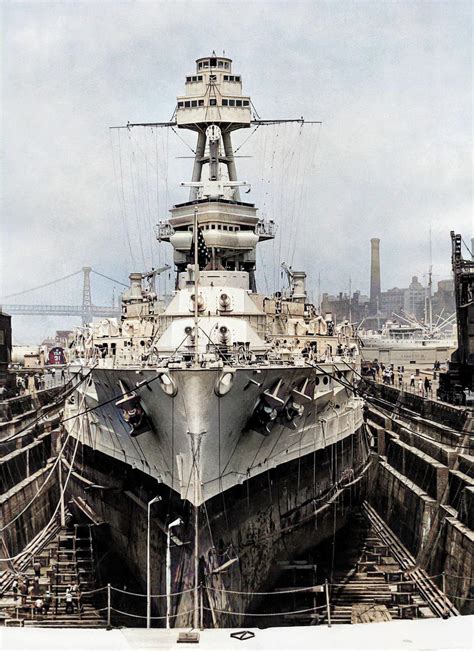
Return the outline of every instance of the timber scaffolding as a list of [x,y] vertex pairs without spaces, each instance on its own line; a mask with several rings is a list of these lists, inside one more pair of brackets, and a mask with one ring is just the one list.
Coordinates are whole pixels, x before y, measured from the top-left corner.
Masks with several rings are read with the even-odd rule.
[[[415,560],[367,501],[352,514],[347,525],[326,546],[331,557],[337,548],[337,560],[326,564],[320,548],[315,548],[311,556],[278,563],[281,572],[278,582],[261,607],[258,620],[249,616],[250,626],[329,625],[367,623],[406,619],[446,618],[460,614],[455,607],[426,572],[416,567]],[[279,621],[274,618],[278,616],[278,609],[282,611]],[[323,575],[328,578],[321,584]]]
[[368,401],[367,424],[373,437],[374,459],[371,469],[371,487],[369,501],[372,508],[382,518],[413,557],[414,567],[422,569],[436,578],[437,584],[462,614],[474,614],[474,410],[449,405],[401,391],[393,387],[370,382],[364,386]]
[[[472,612],[473,496],[472,411],[439,404],[431,405],[408,393],[407,401],[392,387],[372,385],[368,392],[367,427],[373,438],[373,462],[369,471],[371,491],[364,509],[364,517],[368,518],[372,533],[348,580],[336,573],[327,584],[329,608],[314,599],[309,609],[309,623],[345,623],[349,621],[367,621],[386,618],[384,605],[393,619],[435,615],[444,617]],[[68,451],[69,462],[62,455],[68,439],[60,427],[60,402],[55,396],[54,407],[37,419],[28,413],[26,426],[19,423],[3,439],[1,516],[3,533],[2,563],[4,570],[0,576],[0,593],[10,598],[15,573],[31,573],[33,557],[55,559],[53,550],[61,551],[61,564],[71,540],[70,516],[61,509],[61,484],[74,474],[74,454]],[[139,609],[132,614],[116,600],[121,592],[125,601],[131,594],[110,586],[100,585],[93,591],[89,614],[85,603],[82,615],[65,621],[62,604],[56,616],[53,607],[47,617],[69,626],[121,624],[124,616],[132,625],[143,624],[145,618]],[[63,586],[74,576],[80,578],[77,565],[53,576],[49,567],[51,587]],[[283,621],[302,623],[297,608],[283,608]],[[280,590],[279,594],[289,603],[295,590]],[[303,591],[319,592],[321,587],[314,582]],[[75,506],[81,506],[81,496],[69,495]],[[54,603],[61,604],[64,596],[59,587]],[[81,586],[83,598],[87,596],[89,584]],[[277,622],[282,613],[273,613],[273,622]],[[209,588],[201,586],[201,600]],[[26,619],[31,623],[39,622],[30,616]],[[90,518],[82,504],[82,513]],[[132,595],[143,600],[145,595]]]

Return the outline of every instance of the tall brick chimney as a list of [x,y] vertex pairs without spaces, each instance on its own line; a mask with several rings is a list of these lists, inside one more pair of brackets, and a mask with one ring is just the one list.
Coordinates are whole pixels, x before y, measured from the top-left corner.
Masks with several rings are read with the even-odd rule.
[[380,243],[380,238],[371,238],[371,266],[370,289],[370,304],[372,312],[375,314],[378,306],[380,308],[381,289],[380,270],[380,251],[379,247]]

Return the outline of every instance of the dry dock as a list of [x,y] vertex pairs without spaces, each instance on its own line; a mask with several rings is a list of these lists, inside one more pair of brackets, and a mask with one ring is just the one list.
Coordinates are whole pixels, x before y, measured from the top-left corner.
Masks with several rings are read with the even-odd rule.
[[[382,626],[388,627],[390,639],[404,649],[405,642],[397,637],[403,619],[416,638],[420,631],[450,630],[465,637],[454,647],[447,642],[444,648],[461,648],[472,619],[458,616],[474,613],[473,575],[474,527],[472,501],[474,491],[473,410],[450,406],[373,382],[363,388],[367,395],[366,430],[372,449],[372,462],[367,473],[366,499],[361,508],[355,506],[351,532],[344,531],[346,546],[333,538],[338,554],[332,552],[332,568],[324,570],[324,550],[316,546],[312,559],[290,558],[280,564],[280,579],[270,596],[261,599],[254,616],[242,617],[242,627],[294,627],[303,648],[317,642],[318,649],[336,642],[340,648],[371,648],[360,622],[377,622],[369,639],[375,640]],[[139,648],[153,641],[157,649],[175,645],[177,631],[162,633],[132,632],[133,626],[144,624],[142,595],[133,595],[133,589],[117,584],[107,587],[96,572],[96,529],[104,524],[87,505],[87,486],[78,494],[67,494],[63,502],[59,499],[64,478],[76,472],[60,454],[64,437],[60,424],[61,399],[57,389],[34,398],[13,399],[2,403],[1,509],[3,550],[0,568],[0,613],[6,647],[17,638],[26,641],[29,633],[6,630],[13,626],[84,629],[129,626],[130,632],[103,632],[94,642],[108,646],[113,637],[116,648]],[[200,633],[210,648],[234,648],[229,631]],[[76,582],[79,592],[73,613],[64,613],[65,589]],[[24,575],[35,590],[23,600],[13,589],[15,577]],[[34,598],[49,588],[52,602],[48,614],[35,612]],[[258,630],[248,646],[259,640],[259,648],[288,648],[270,646],[274,642],[272,631]],[[350,642],[364,646],[347,646],[340,624],[351,624]],[[343,492],[332,504],[336,514],[346,506]],[[53,635],[49,648],[56,648],[67,634],[58,632]],[[42,564],[38,584],[34,583],[33,559]],[[319,590],[322,570],[327,581],[327,594]],[[73,520],[71,512],[82,514],[81,523]]]

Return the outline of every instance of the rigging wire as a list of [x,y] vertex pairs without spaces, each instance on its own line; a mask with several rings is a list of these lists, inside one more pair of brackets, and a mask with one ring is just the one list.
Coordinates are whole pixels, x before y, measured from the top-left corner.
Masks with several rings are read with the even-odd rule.
[[[292,254],[291,253],[290,264],[292,267],[296,248],[298,229],[299,224],[302,212],[305,207],[305,202],[307,191],[306,176],[309,169],[310,175],[313,171],[314,165],[318,148],[319,141],[321,130],[321,123],[319,123],[318,128],[316,141],[313,148],[313,155],[308,169],[306,162],[303,167],[303,175],[301,183],[301,189],[299,208],[298,206],[295,227],[295,231]],[[308,137],[307,143],[309,147],[310,140]]]
[[175,134],[180,141],[194,154],[192,155],[196,155],[196,151],[183,139],[175,129],[174,127],[171,127],[171,129]]
[[118,129],[118,142],[119,162],[121,190],[122,207],[124,227],[127,239],[131,261],[132,266],[135,267],[135,257],[133,252],[133,248],[131,242],[130,233],[127,216],[127,203],[125,193],[124,175],[122,157],[121,131]]
[[146,268],[145,256],[143,246],[141,228],[141,224],[138,207],[133,167],[133,164],[137,165],[135,151],[133,147],[131,135],[129,129],[129,164],[131,185],[136,224],[137,234],[143,266],[143,268]]

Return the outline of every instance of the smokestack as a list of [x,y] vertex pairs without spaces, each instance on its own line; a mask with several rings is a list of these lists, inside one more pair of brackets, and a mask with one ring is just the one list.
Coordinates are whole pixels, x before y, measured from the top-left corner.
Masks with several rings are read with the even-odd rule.
[[374,313],[380,305],[381,288],[380,271],[380,252],[379,248],[380,242],[380,238],[371,238],[371,266],[370,289],[370,304]]

